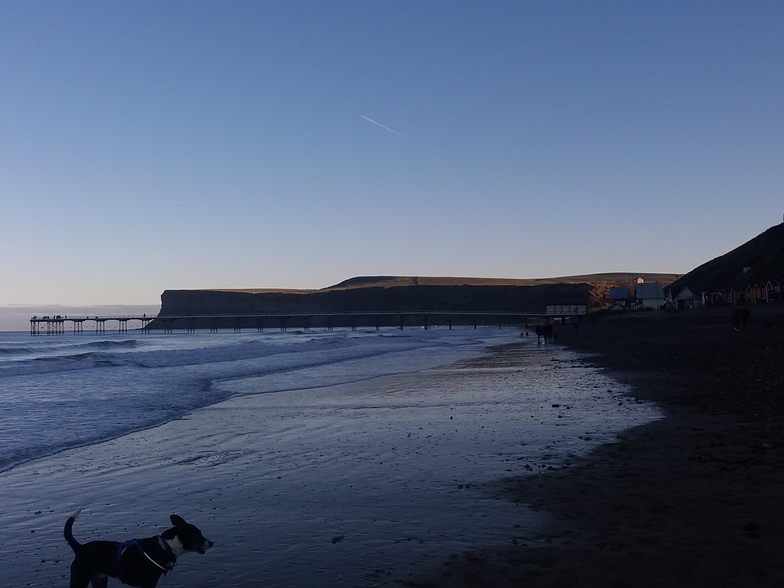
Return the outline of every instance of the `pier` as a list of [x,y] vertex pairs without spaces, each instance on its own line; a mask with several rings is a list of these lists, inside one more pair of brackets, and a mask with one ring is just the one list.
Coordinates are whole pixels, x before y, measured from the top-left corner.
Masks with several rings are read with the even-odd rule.
[[585,315],[584,306],[579,313],[572,307],[559,308],[556,315],[550,307],[546,313],[482,311],[369,311],[318,313],[191,314],[176,315],[84,316],[33,316],[30,320],[30,335],[61,335],[67,333],[82,334],[86,331],[104,335],[107,329],[107,323],[111,323],[110,332],[127,333],[130,325],[138,324],[138,329],[145,332],[161,330],[165,333],[172,333],[175,329],[193,332],[200,329],[218,332],[222,329],[232,329],[235,333],[250,328],[262,333],[265,329],[277,329],[283,332],[290,328],[300,328],[306,330],[317,327],[326,329],[370,327],[379,330],[383,327],[410,328],[430,328],[434,326],[443,326],[451,329],[455,326],[485,326],[497,324],[500,329],[505,325],[521,326],[531,321],[547,321]]
[[84,323],[92,324],[93,329],[88,328],[88,332],[94,329],[94,334],[102,334],[106,332],[106,322],[117,322],[117,333],[127,333],[129,322],[139,322],[140,330],[147,331],[151,322],[155,320],[158,316],[137,315],[91,316],[75,316],[59,315],[47,316],[33,316],[30,320],[31,335],[45,334],[50,335],[64,334],[67,330],[75,334],[84,334]]

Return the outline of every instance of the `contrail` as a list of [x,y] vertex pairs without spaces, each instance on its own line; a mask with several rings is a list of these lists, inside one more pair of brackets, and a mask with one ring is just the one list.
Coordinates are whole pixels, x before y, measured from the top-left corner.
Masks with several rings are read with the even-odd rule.
[[371,119],[363,115],[360,115],[363,119],[380,127],[399,136],[408,140],[409,138],[402,134],[390,128]]

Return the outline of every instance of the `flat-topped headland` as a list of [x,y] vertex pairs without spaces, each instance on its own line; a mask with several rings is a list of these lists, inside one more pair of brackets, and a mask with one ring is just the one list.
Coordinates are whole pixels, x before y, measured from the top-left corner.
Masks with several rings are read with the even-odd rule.
[[[353,278],[330,287],[316,290],[214,289],[166,290],[161,297],[162,306],[159,317],[173,317],[187,315],[298,314],[365,313],[393,312],[398,313],[430,311],[442,313],[503,312],[541,314],[548,304],[567,304],[586,305],[589,309],[601,300],[609,284],[632,274],[602,274],[602,275],[530,280],[437,277],[365,277]],[[675,276],[666,275],[670,280]]]

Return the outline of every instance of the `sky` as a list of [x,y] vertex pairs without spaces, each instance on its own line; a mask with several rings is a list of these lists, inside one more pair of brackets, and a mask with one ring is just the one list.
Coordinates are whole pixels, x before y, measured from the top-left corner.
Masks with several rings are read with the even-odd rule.
[[533,278],[615,271],[683,273],[738,246],[782,220],[784,172],[784,3],[777,1],[490,1],[198,1],[136,2],[6,0],[0,3],[0,307],[31,308],[44,305],[156,305],[165,289],[234,288],[322,288],[361,274]]

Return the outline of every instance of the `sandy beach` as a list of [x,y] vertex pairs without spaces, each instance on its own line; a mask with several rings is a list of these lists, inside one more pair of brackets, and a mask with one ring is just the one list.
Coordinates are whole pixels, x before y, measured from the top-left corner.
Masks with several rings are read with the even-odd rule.
[[234,398],[157,427],[40,459],[2,473],[0,559],[4,586],[66,586],[71,553],[62,538],[62,522],[78,507],[86,507],[74,528],[77,539],[130,538],[160,533],[173,511],[199,525],[216,546],[204,556],[186,556],[160,586],[358,586],[459,587],[554,586],[782,586],[784,579],[784,476],[783,385],[784,323],[777,313],[754,310],[748,329],[734,332],[728,312],[613,317],[561,330],[556,345],[512,344],[451,366],[337,386]]
[[615,443],[603,445],[570,468],[536,477],[511,476],[498,485],[498,495],[550,516],[547,526],[534,528],[526,540],[506,545],[488,545],[454,556],[406,585],[432,588],[473,586],[580,587],[734,587],[738,586],[779,587],[784,583],[784,322],[780,307],[754,307],[747,330],[733,331],[730,308],[671,315],[649,314],[609,318],[581,326],[579,333],[566,328],[558,340],[587,354],[616,378],[630,384],[633,397],[654,401],[664,409],[667,418],[624,432]]
[[[186,555],[160,585],[198,587],[219,586],[318,587],[406,585],[444,560],[479,546],[531,541],[530,528],[549,528],[549,517],[499,493],[498,481],[521,472],[535,478],[564,469],[596,447],[613,440],[620,429],[661,417],[653,406],[627,397],[628,388],[584,361],[577,353],[558,345],[538,346],[531,340],[500,347],[478,358],[422,371],[318,388],[236,397],[159,426],[42,458],[1,473],[0,564],[4,586],[66,586],[71,554],[61,535],[64,521],[77,507],[85,507],[73,530],[80,541],[102,538],[125,540],[161,533],[173,512],[198,525],[216,546],[204,556]],[[242,380],[242,387],[253,386],[253,380]]]

